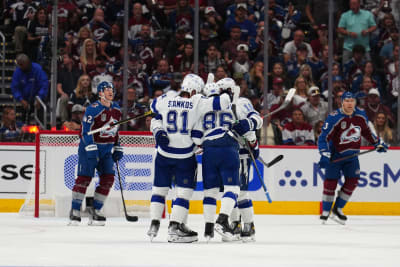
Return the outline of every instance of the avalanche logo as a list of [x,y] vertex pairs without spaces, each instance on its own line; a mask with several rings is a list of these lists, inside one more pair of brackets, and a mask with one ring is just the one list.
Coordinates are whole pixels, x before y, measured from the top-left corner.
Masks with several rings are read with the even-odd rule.
[[347,144],[353,142],[357,142],[360,140],[361,134],[361,127],[359,126],[354,126],[352,123],[349,128],[342,133],[340,137],[340,144]]
[[[115,137],[117,133],[119,127],[117,125],[116,127],[112,127],[107,129],[100,132],[100,137],[105,138],[111,137]],[[111,117],[109,121],[104,125],[107,125],[108,126],[117,122],[117,120],[116,120]]]

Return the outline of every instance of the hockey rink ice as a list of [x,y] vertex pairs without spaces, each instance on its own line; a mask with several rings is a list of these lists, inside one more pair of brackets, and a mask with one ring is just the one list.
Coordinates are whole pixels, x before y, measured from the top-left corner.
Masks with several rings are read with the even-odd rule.
[[349,216],[348,225],[342,226],[331,221],[326,225],[321,225],[318,216],[288,215],[255,215],[255,221],[257,242],[251,243],[234,242],[230,243],[222,243],[218,234],[207,244],[203,236],[204,226],[202,215],[190,215],[188,225],[194,230],[199,232],[199,242],[190,244],[171,244],[166,241],[168,220],[163,219],[159,234],[151,244],[146,234],[149,224],[149,218],[141,218],[135,223],[128,222],[123,218],[108,218],[106,226],[102,227],[87,226],[87,218],[83,218],[80,227],[67,226],[67,219],[43,217],[38,219],[22,216],[15,213],[1,213],[0,218],[0,266],[154,266],[301,266],[319,266],[323,267],[356,266],[400,266],[400,216]]

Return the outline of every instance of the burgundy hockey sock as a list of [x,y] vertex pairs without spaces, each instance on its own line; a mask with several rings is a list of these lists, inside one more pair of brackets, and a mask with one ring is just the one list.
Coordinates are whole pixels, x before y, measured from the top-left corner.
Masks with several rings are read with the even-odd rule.
[[92,178],[87,176],[78,176],[75,182],[75,184],[72,190],[72,208],[76,210],[80,210],[81,208],[82,202],[86,193],[87,187],[88,187],[90,183]]
[[336,206],[339,208],[343,208],[346,204],[350,198],[353,192],[357,186],[358,184],[358,178],[346,178],[344,183],[340,191],[336,200],[335,206]]
[[324,184],[323,194],[322,199],[322,207],[323,211],[328,211],[328,213],[331,209],[335,194],[335,190],[337,186],[338,180],[336,179],[325,179]]
[[96,210],[98,210],[102,208],[104,204],[104,202],[107,197],[112,186],[114,182],[114,175],[110,174],[105,174],[107,175],[101,175],[100,178],[99,186],[96,188],[94,197],[93,206]]

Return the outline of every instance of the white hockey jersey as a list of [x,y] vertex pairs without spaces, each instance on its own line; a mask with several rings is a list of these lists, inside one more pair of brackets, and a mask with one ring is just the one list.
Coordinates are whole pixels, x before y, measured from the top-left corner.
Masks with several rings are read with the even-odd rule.
[[193,155],[195,149],[195,145],[192,138],[202,139],[202,132],[194,129],[194,127],[198,120],[202,110],[218,111],[229,106],[230,102],[229,97],[208,98],[201,95],[196,95],[191,98],[184,98],[179,96],[175,97],[170,97],[166,95],[162,95],[153,101],[151,105],[151,109],[157,116],[152,119],[150,130],[154,133],[161,129],[165,130],[167,133],[170,141],[167,147],[162,148],[158,146],[157,151],[163,156],[171,158],[187,158]]

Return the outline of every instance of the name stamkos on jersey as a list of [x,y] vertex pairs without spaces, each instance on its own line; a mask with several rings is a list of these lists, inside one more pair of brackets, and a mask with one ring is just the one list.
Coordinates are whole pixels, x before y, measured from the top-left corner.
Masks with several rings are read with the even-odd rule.
[[193,107],[193,103],[191,101],[175,100],[169,100],[168,103],[168,108],[177,108],[192,109]]
[[[361,136],[361,127],[359,126],[355,126],[351,123],[348,129],[344,130],[342,133],[340,137],[340,144],[347,144],[353,142],[357,142],[360,140]],[[341,123],[341,128],[344,129],[346,128],[346,122],[344,121],[342,122]]]

